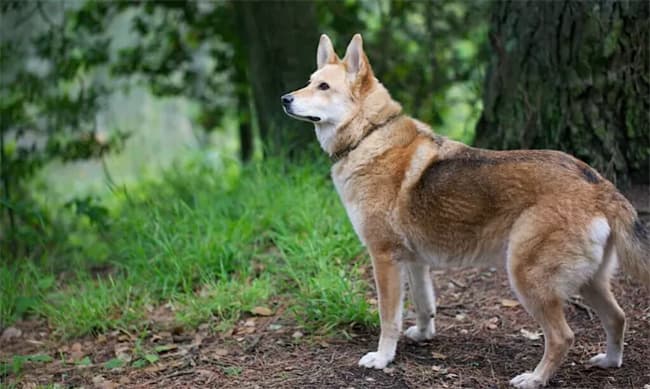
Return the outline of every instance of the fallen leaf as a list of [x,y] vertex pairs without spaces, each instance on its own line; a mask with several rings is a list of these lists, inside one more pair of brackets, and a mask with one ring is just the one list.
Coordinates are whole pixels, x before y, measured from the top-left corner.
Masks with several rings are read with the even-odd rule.
[[303,333],[299,331],[295,331],[292,335],[292,338],[297,339],[301,338],[305,335]]
[[80,343],[74,343],[70,348],[70,355],[72,360],[74,361],[78,361],[82,359],[85,355],[86,354],[82,351],[82,347]]
[[485,325],[487,329],[493,330],[497,328],[498,326],[499,318],[497,317],[492,317],[487,321]]
[[383,371],[385,374],[392,374],[394,373],[396,369],[394,368],[384,368]]
[[75,365],[83,367],[90,366],[92,365],[92,361],[91,361],[90,357],[86,356],[81,359],[75,362]]
[[144,372],[151,373],[156,373],[169,368],[170,367],[161,364],[157,364],[155,365],[150,365],[143,369]]
[[432,370],[438,373],[442,374],[446,374],[448,371],[448,369],[446,368],[444,368],[438,365],[433,365],[432,368]]
[[252,309],[251,312],[252,313],[259,316],[269,316],[273,315],[273,311],[270,309],[266,307],[263,307],[259,306]]
[[43,354],[33,354],[35,355],[31,355],[24,357],[25,359],[26,360],[34,362],[43,362],[47,363],[53,361],[53,359],[51,356]]
[[532,340],[539,340],[541,337],[541,332],[532,332],[522,328],[520,331],[521,334],[526,338]]
[[4,341],[8,341],[12,339],[13,338],[17,338],[21,336],[23,332],[19,329],[15,327],[8,327],[3,331],[1,336],[0,339]]
[[177,349],[177,345],[173,344],[168,344],[164,345],[156,346],[154,349],[156,352],[161,353]]
[[[114,358],[104,363],[104,367],[108,369],[112,369],[119,368],[125,365],[126,362],[123,360],[118,358]],[[104,378],[100,376],[102,379]]]
[[251,334],[255,332],[256,330],[254,326],[248,326],[240,328],[239,328],[237,332],[239,334]]
[[131,348],[130,345],[121,343],[123,344],[116,344],[114,348],[114,353],[117,358],[126,362],[130,362],[132,358],[129,352]]
[[519,306],[520,304],[518,301],[510,299],[503,299],[502,298],[501,303],[502,306],[510,308]]
[[447,358],[447,356],[441,353],[433,352],[432,353],[432,357],[435,359],[439,359],[443,360]]
[[251,319],[247,319],[244,324],[245,327],[255,327],[256,325],[256,319],[254,318],[249,318]]
[[160,359],[158,355],[156,354],[147,354],[144,356],[144,360],[145,358],[149,364],[153,364],[159,360]]
[[224,348],[218,348],[214,351],[214,355],[215,355],[218,357],[225,356],[228,354],[228,350]]

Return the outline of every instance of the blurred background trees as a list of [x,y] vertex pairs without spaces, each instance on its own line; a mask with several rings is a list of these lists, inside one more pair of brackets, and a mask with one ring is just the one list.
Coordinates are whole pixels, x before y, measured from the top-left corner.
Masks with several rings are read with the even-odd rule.
[[498,148],[554,148],[573,153],[620,182],[648,182],[649,129],[648,2],[609,2],[363,1],[359,0],[299,2],[281,1],[246,2],[216,1],[103,2],[90,0],[74,2],[3,1],[0,7],[0,58],[2,70],[0,98],[1,172],[2,180],[0,230],[2,257],[36,257],[49,251],[71,224],[86,223],[103,229],[109,222],[102,193],[123,190],[125,183],[160,175],[160,169],[178,160],[222,165],[224,159],[251,160],[274,156],[294,158],[301,153],[321,162],[311,125],[286,118],[280,109],[279,96],[304,84],[315,67],[315,52],[320,32],[329,33],[340,53],[354,33],[361,32],[375,73],[410,114],[433,125],[435,131],[463,141],[477,145]]

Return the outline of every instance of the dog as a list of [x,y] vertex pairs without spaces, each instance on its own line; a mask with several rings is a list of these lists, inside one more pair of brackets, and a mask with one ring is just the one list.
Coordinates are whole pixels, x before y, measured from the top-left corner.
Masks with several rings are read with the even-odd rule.
[[573,342],[574,336],[565,319],[563,305],[570,296],[580,293],[601,319],[607,336],[606,351],[589,359],[589,364],[603,368],[621,367],[626,317],[610,290],[610,280],[620,262],[623,269],[638,277],[645,286],[650,285],[650,240],[648,231],[638,217],[634,208],[614,186],[588,165],[565,153],[545,150],[495,151],[471,147],[435,134],[427,125],[402,113],[401,107],[374,75],[363,47],[362,38],[358,33],[352,39],[342,60],[337,56],[328,37],[322,34],[317,50],[317,70],[311,75],[308,86],[280,97],[283,109],[291,117],[313,123],[320,146],[332,159],[332,179],[356,233],[370,253],[378,295],[381,330],[377,350],[360,358],[359,366],[381,369],[393,360],[401,328],[404,289],[402,273],[407,276],[416,312],[416,325],[405,330],[405,336],[415,341],[431,340],[435,333],[434,317],[436,310],[431,268],[505,264],[510,284],[521,303],[542,328],[545,342],[544,356],[534,370],[515,376],[509,383],[516,388],[537,388],[546,385],[561,364]]

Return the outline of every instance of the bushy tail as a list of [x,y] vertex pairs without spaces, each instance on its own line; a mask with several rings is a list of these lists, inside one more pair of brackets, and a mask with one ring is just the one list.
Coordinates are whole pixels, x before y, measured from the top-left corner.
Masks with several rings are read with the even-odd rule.
[[617,254],[620,265],[624,271],[640,281],[650,290],[650,232],[640,219],[632,206],[623,198],[621,202],[617,201],[616,208],[611,210],[609,219],[612,226],[613,241]]

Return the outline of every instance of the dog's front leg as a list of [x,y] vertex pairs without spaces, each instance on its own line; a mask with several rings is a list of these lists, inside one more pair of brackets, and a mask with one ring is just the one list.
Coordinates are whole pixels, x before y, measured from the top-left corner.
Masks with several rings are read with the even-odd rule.
[[381,325],[381,332],[377,351],[368,353],[359,361],[359,365],[370,368],[382,369],[394,359],[397,343],[401,330],[403,295],[403,285],[401,273],[402,265],[395,252],[383,252],[379,253],[372,253],[374,276],[378,293],[379,305],[379,310]]

